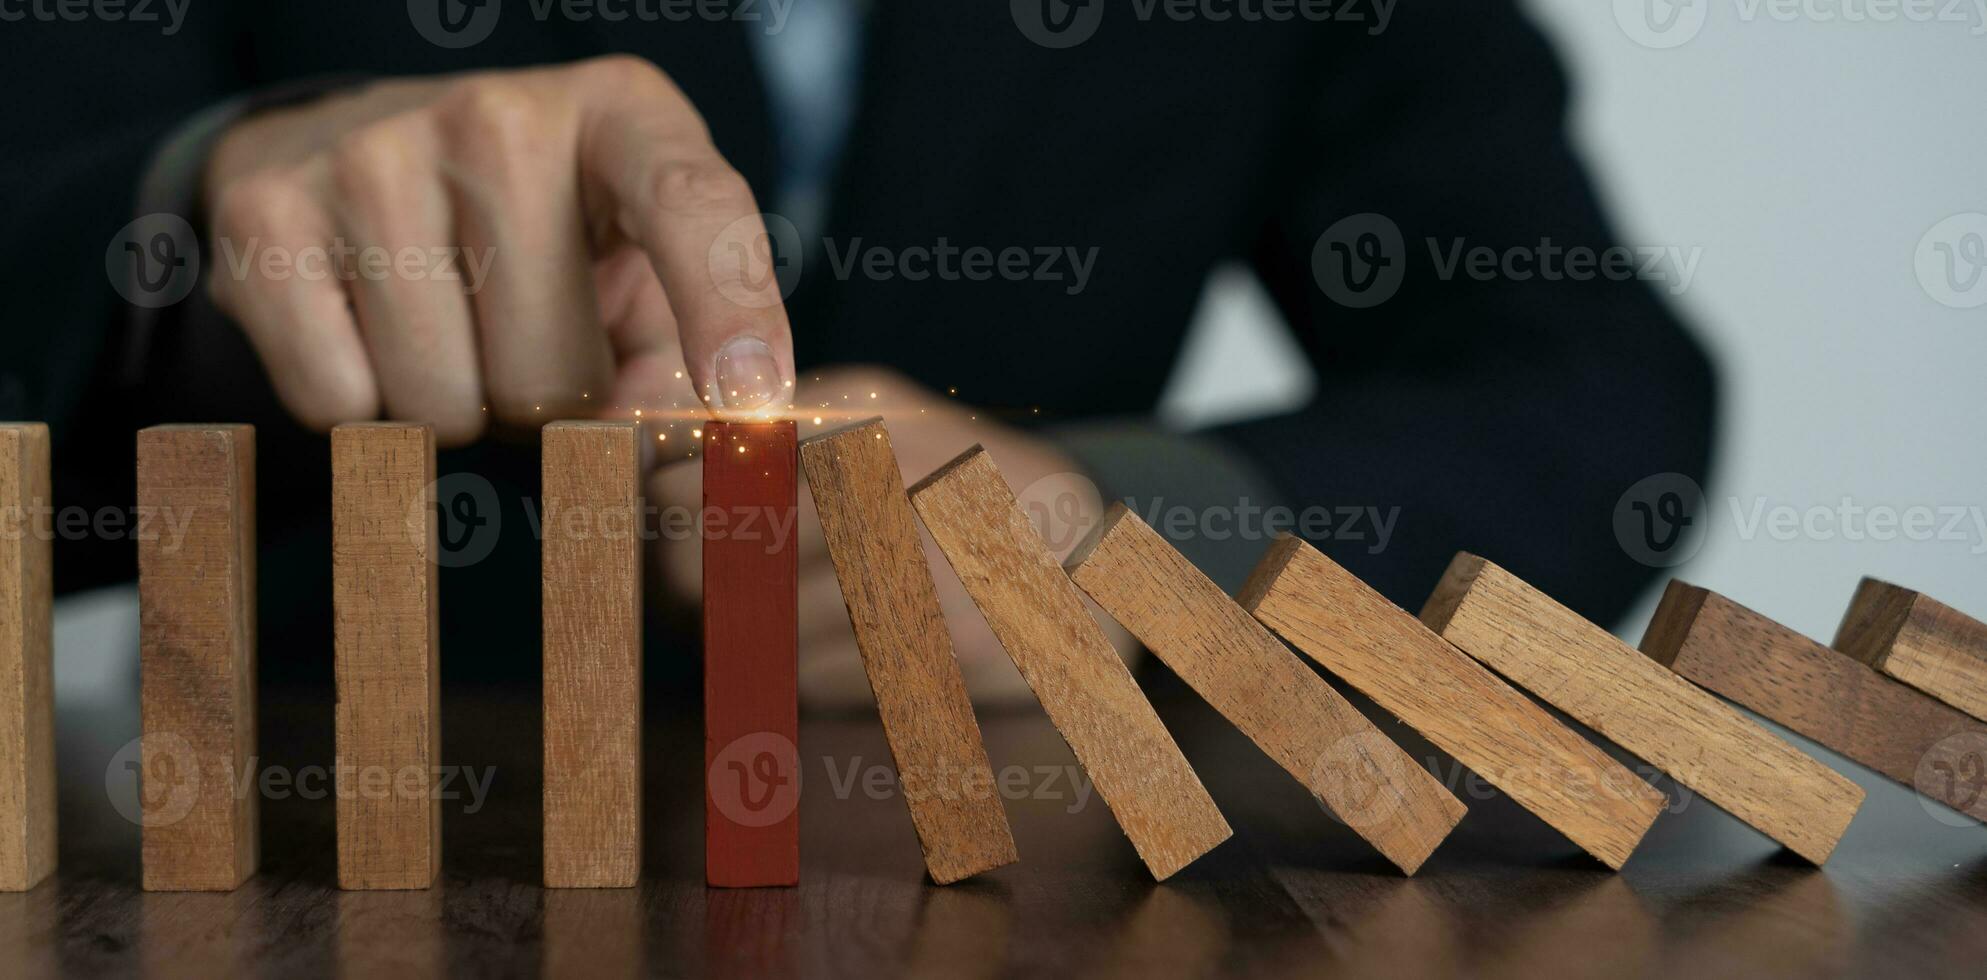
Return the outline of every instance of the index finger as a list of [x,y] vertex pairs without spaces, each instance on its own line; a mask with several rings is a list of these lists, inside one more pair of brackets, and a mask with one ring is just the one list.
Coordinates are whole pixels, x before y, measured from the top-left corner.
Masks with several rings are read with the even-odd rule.
[[699,397],[715,412],[731,415],[777,412],[790,404],[795,376],[791,336],[769,236],[749,184],[717,151],[700,116],[676,87],[654,70],[647,84],[615,84],[584,109],[577,147],[581,181],[610,198],[619,229],[646,252],[665,291],[680,337],[686,370]]

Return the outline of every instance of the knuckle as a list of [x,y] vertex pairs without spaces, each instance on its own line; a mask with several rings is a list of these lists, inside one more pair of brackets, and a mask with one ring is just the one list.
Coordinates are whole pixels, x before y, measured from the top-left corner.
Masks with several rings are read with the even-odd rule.
[[412,157],[412,146],[396,132],[380,125],[355,130],[340,137],[332,147],[330,159],[333,183],[348,202],[363,205],[387,199],[395,188],[406,185]]
[[652,178],[652,197],[658,205],[669,210],[689,212],[706,212],[731,209],[749,212],[755,209],[750,185],[738,171],[720,159],[707,159],[666,161],[659,164]]
[[580,63],[578,69],[582,76],[610,91],[619,90],[641,91],[663,85],[673,85],[666,73],[646,59],[630,54],[610,54],[589,59]]
[[266,173],[252,175],[231,182],[217,194],[212,207],[212,227],[217,238],[262,234],[295,225],[312,206],[302,185],[277,174]]
[[522,83],[506,78],[494,77],[477,79],[460,83],[444,97],[437,110],[438,119],[449,142],[466,160],[495,163],[530,153],[542,139],[538,133],[538,112],[530,92]]

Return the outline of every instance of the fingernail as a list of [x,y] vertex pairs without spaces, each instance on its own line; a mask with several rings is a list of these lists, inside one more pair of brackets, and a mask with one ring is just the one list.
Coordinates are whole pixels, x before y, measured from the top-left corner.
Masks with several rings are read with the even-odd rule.
[[751,412],[774,405],[788,388],[769,345],[758,337],[734,337],[718,353],[714,372],[716,388],[709,401],[713,408],[726,411]]

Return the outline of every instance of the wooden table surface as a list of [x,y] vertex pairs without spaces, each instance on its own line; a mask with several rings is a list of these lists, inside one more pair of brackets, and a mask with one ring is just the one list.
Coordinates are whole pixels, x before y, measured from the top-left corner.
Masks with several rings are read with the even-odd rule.
[[[444,881],[426,892],[337,891],[331,798],[264,801],[262,873],[234,894],[141,893],[136,829],[113,804],[131,785],[113,755],[135,732],[136,716],[122,710],[64,710],[61,721],[61,872],[33,892],[0,896],[0,972],[9,975],[273,976],[513,975],[914,976],[1688,976],[1979,976],[1987,959],[1987,828],[1929,814],[1913,796],[1824,755],[1874,792],[1826,870],[1811,869],[1699,799],[1665,814],[1622,874],[1611,874],[1527,813],[1441,764],[1471,812],[1415,878],[1403,878],[1203,704],[1168,688],[1158,700],[1164,717],[1237,832],[1233,839],[1164,885],[1152,882],[1096,797],[1079,802],[1066,776],[1073,758],[1038,710],[981,716],[994,767],[1026,770],[1028,790],[1008,802],[1022,863],[950,888],[927,885],[904,802],[860,778],[889,757],[874,715],[804,722],[803,883],[796,889],[706,891],[701,868],[700,732],[693,708],[649,701],[645,880],[635,890],[547,891],[540,889],[539,709],[533,696],[452,693],[443,700],[444,763],[496,768],[481,808],[464,799],[445,802]],[[289,767],[331,763],[329,700],[264,696],[264,763]],[[1420,760],[1431,751],[1411,736],[1402,742]]]

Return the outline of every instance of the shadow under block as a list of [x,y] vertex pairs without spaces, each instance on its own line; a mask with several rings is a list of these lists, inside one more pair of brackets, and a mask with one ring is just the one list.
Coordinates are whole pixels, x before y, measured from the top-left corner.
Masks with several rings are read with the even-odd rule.
[[26,891],[53,872],[56,862],[56,817],[52,653],[52,529],[40,515],[52,513],[49,433],[41,423],[0,424],[0,891]]
[[250,774],[256,750],[255,679],[257,641],[256,588],[256,492],[253,427],[237,426],[165,426],[142,429],[137,436],[136,497],[141,521],[149,517],[157,533],[137,533],[140,607],[142,887],[157,891],[228,891],[254,874],[258,861],[257,793],[234,791]]
[[1230,828],[1064,572],[1036,532],[986,452],[977,445],[911,488],[914,507],[986,620],[1154,877],[1165,879],[1229,837]]
[[798,740],[798,555],[793,533],[797,505],[797,444],[793,422],[709,423],[705,425],[702,528],[706,813],[706,881],[714,887],[789,886],[799,880],[798,796],[800,791]]
[[1284,639],[1361,692],[1609,867],[1620,869],[1666,805],[1662,793],[1300,538],[1284,535],[1274,543],[1242,589],[1238,602]]
[[1934,697],[1978,719],[1987,719],[1987,626],[1923,594],[1871,578],[1863,578],[1831,645],[1834,649]]
[[440,803],[433,786],[439,759],[437,537],[434,503],[435,449],[432,428],[425,424],[363,423],[337,426],[332,432],[333,596],[335,629],[338,884],[344,889],[420,889],[432,885],[440,864]]
[[799,453],[890,748],[932,881],[944,885],[1014,862],[1018,854],[941,609],[896,458],[882,422],[874,420],[803,441]]
[[1987,725],[1721,595],[1674,580],[1669,584],[1642,643],[1642,652],[1686,679],[1752,710],[1844,756],[1977,820],[1987,821],[1987,793],[1983,793],[1983,757],[1987,757]]
[[1496,565],[1468,553],[1458,553],[1421,613],[1422,622],[1466,653],[1813,863],[1823,864],[1846,829],[1865,795],[1859,787],[1740,714],[1737,710],[1661,666]]
[[1156,532],[1120,503],[1112,506],[1090,537],[1066,562],[1071,579],[1189,685],[1356,832],[1408,875],[1414,873],[1462,817],[1467,809],[1437,781]]
[[640,426],[632,422],[555,422],[542,429],[543,809],[543,881],[550,888],[618,888],[636,885],[641,863],[641,587]]

